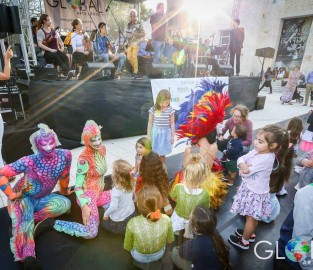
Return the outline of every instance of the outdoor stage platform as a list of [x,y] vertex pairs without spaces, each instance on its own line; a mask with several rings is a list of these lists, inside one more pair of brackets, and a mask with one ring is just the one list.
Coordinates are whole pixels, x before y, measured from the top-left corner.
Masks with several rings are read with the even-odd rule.
[[[87,119],[92,119],[103,126],[102,133],[103,139],[108,139],[128,137],[138,135],[146,134],[148,115],[148,111],[153,104],[153,100],[150,80],[133,80],[90,81],[35,81],[30,83],[29,90],[29,96],[31,112],[31,116],[30,120],[35,123],[44,122],[57,133],[63,148],[73,148],[81,145],[81,132]],[[259,77],[236,76],[229,78],[229,92],[230,98],[234,105],[241,103],[245,105],[252,111],[254,108],[258,92],[259,81]],[[187,80],[183,78],[179,80]]]

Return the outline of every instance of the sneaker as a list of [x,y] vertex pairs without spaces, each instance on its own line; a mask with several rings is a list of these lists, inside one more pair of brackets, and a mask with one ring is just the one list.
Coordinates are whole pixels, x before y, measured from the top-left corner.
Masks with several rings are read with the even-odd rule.
[[239,237],[235,235],[231,235],[228,239],[229,243],[240,248],[240,249],[247,250],[249,249],[250,244],[248,243],[249,244],[244,244],[242,241],[242,237]]
[[235,184],[232,183],[227,183],[227,186],[231,187]]
[[230,181],[229,180],[229,178],[227,177],[222,177],[221,181],[222,180],[224,182]]
[[224,156],[220,159],[220,162],[227,162],[227,158],[226,155],[222,155]]
[[23,260],[23,270],[41,270],[43,269],[38,260],[34,257],[29,256],[27,257]]
[[305,168],[300,166],[295,166],[294,168],[294,172],[298,174]]
[[138,74],[134,74],[133,79],[136,80],[140,80],[143,78]]
[[36,238],[43,233],[51,229],[53,229],[54,223],[55,225],[55,220],[51,218],[47,218],[37,223],[34,229],[34,239]]
[[[244,230],[242,229],[236,229],[235,233],[236,233],[237,236],[242,237]],[[249,240],[250,244],[251,243],[255,242],[255,235],[252,235]]]
[[69,72],[66,77],[66,80],[69,80],[74,77],[74,72],[73,71],[69,71]]

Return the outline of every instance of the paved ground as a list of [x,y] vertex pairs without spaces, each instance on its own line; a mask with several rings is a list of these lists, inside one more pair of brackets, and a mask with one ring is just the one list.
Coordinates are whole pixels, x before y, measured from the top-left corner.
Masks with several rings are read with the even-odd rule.
[[[281,88],[276,86],[273,94],[269,95],[267,89],[260,92],[260,95],[266,95],[265,109],[251,112],[249,118],[253,121],[255,133],[258,129],[268,124],[275,123],[285,126],[290,118],[296,116],[304,117],[311,108],[305,107],[298,103],[294,102],[294,105],[281,105],[279,100]],[[286,188],[289,194],[280,198],[281,208],[281,212],[276,221],[269,224],[260,224],[257,230],[257,241],[264,240],[270,241],[271,245],[267,244],[259,244],[257,251],[259,255],[267,256],[266,250],[273,250],[275,246],[275,241],[278,239],[280,226],[292,207],[295,192],[294,187],[297,182],[297,175],[293,173],[291,178]],[[233,214],[229,212],[236,189],[240,184],[240,179],[237,179],[235,185],[230,189],[224,204],[217,213],[218,219],[218,229],[225,240],[233,233],[237,227],[243,227],[244,221],[242,217]],[[135,143],[140,136],[113,140],[104,141],[107,151],[107,161],[109,165],[108,175],[111,173],[111,165],[115,159],[124,158],[134,165],[135,147]],[[231,258],[234,269],[271,269],[272,258],[265,260],[258,259],[253,248],[246,252],[239,251],[231,247]],[[175,172],[181,168],[182,160],[182,154],[186,145],[181,145],[173,150],[173,152],[167,159],[167,166],[170,176],[173,176]],[[75,175],[77,158],[81,151],[82,147],[72,150],[73,158],[73,164],[71,170],[71,180],[70,184],[73,185],[75,181]],[[6,206],[6,200],[1,192],[0,207]]]

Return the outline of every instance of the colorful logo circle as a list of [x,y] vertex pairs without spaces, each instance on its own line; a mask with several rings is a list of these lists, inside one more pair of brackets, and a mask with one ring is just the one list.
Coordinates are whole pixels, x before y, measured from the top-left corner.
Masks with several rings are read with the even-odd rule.
[[310,253],[311,249],[309,242],[308,242],[304,240],[299,237],[297,237],[288,241],[288,242],[285,248],[285,252],[287,256],[291,261],[296,262],[301,262],[310,257]]

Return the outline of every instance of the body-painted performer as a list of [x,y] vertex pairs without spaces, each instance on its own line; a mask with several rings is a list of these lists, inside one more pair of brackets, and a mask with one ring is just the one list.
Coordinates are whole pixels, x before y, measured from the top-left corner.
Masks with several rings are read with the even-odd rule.
[[82,135],[82,142],[86,147],[79,157],[77,167],[75,190],[77,201],[82,211],[83,224],[58,220],[48,219],[43,226],[43,230],[53,226],[55,230],[87,239],[90,239],[96,237],[98,233],[99,219],[98,207],[101,207],[109,203],[111,198],[111,191],[104,191],[104,177],[107,170],[107,166],[105,158],[106,152],[106,148],[101,143],[101,126],[98,126],[93,120],[88,120],[85,125]]
[[[0,171],[0,189],[9,197],[8,210],[12,223],[12,232],[13,236],[10,240],[11,249],[14,255],[15,261],[22,261],[27,269],[41,269],[35,258],[34,224],[43,220],[48,217],[55,217],[67,212],[70,210],[71,204],[70,200],[61,195],[51,193],[59,180],[60,190],[61,194],[69,195],[68,189],[70,167],[71,165],[71,154],[69,150],[59,149],[55,149],[60,143],[54,131],[44,124],[38,124],[39,130],[30,136],[30,141],[35,154],[23,157],[15,162],[4,166]],[[12,190],[7,178],[24,173],[24,177],[19,180]]]
[[[179,113],[180,116],[176,124],[177,129],[176,134],[179,138],[177,139],[186,138],[191,141],[192,146],[185,150],[184,167],[189,159],[188,157],[190,153],[198,152],[201,156],[204,163],[206,164],[211,172],[217,150],[216,139],[216,125],[224,120],[225,110],[230,104],[230,100],[227,91],[223,90],[224,85],[217,82],[216,84],[203,79],[199,87],[201,89],[190,95],[190,101],[182,104]],[[226,184],[221,182],[219,173],[211,173],[206,181],[204,181],[200,186],[210,194],[210,205],[212,209],[216,209],[222,204],[227,192],[226,188]],[[183,173],[181,172],[177,173],[172,189],[173,190],[175,185],[182,182]],[[197,103],[195,105],[191,104],[195,99]]]

